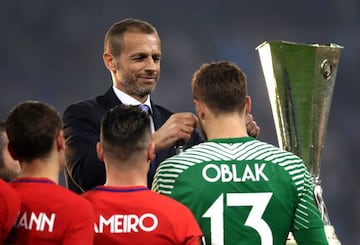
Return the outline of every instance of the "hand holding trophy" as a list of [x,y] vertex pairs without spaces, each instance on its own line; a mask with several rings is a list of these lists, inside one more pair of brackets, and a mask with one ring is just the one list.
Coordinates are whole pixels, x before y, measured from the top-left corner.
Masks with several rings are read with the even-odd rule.
[[[339,245],[341,244],[336,235],[334,227],[331,225],[323,198],[320,177],[320,165],[321,155],[325,139],[327,123],[339,60],[342,47],[335,44],[324,45],[314,44],[309,45],[280,41],[278,42],[265,42],[257,47],[267,87],[279,144],[281,148],[294,153],[303,159],[306,166],[313,178],[314,186],[314,198],[323,220],[325,227],[325,232],[330,245]],[[289,234],[287,245],[296,244],[291,234]]]

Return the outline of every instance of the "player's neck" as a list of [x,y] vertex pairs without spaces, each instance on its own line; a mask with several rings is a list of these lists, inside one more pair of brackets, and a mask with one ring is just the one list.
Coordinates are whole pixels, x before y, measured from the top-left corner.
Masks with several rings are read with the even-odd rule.
[[139,170],[134,169],[136,170],[122,171],[115,171],[113,170],[107,171],[106,175],[106,179],[105,186],[147,186],[147,179],[146,174],[140,172],[142,171]]
[[206,123],[205,128],[208,140],[220,138],[234,138],[247,137],[248,135],[247,133],[245,119],[241,117],[223,115],[225,116],[219,116],[215,118],[213,118]]
[[41,160],[43,159],[36,159],[30,162],[23,162],[21,163],[22,167],[22,170],[19,177],[41,178],[48,178],[57,183],[59,182],[59,175],[60,171],[59,167],[59,163],[54,161],[53,159]]

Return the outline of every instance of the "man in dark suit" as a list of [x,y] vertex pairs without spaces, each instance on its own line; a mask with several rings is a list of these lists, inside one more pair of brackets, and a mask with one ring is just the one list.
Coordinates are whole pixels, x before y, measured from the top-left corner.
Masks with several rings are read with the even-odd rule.
[[[150,94],[154,89],[160,75],[161,45],[159,36],[156,29],[149,23],[134,19],[125,19],[112,25],[105,36],[103,60],[112,77],[113,85],[105,94],[94,99],[80,102],[69,106],[63,114],[64,128],[66,143],[66,163],[65,174],[68,188],[76,192],[80,193],[105,183],[105,171],[104,164],[98,158],[96,152],[96,145],[99,140],[101,120],[106,111],[119,104],[136,105],[145,104],[150,110],[151,125],[153,134],[153,140],[156,146],[156,153],[155,160],[151,164],[148,176],[148,186],[151,187],[154,173],[160,162],[175,154],[178,147],[188,147],[203,142],[200,134],[195,130],[198,122],[197,117],[190,112],[173,113],[165,108],[155,104],[150,98]],[[257,136],[260,130],[251,116],[247,119],[248,131],[250,135]]]

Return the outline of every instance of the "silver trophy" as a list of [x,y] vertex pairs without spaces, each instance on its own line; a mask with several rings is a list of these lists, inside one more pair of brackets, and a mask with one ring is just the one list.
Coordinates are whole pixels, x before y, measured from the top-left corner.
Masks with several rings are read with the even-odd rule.
[[328,117],[331,104],[339,60],[342,47],[335,44],[322,45],[318,44],[303,44],[281,41],[265,42],[257,47],[265,79],[273,115],[279,145],[281,148],[294,153],[302,158],[306,166],[313,178],[314,186],[314,198],[321,214],[329,244],[341,244],[337,238],[333,227],[331,224],[323,198],[320,177],[320,167],[321,155],[325,139]]

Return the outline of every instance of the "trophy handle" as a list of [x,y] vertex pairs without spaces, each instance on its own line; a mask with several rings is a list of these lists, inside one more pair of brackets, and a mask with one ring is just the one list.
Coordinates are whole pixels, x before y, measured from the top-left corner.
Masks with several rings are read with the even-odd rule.
[[318,181],[318,183],[315,183],[314,190],[314,198],[317,206],[319,210],[320,214],[325,226],[327,225],[331,225],[331,224],[327,210],[323,196],[323,191],[321,186],[319,182],[321,181]]

